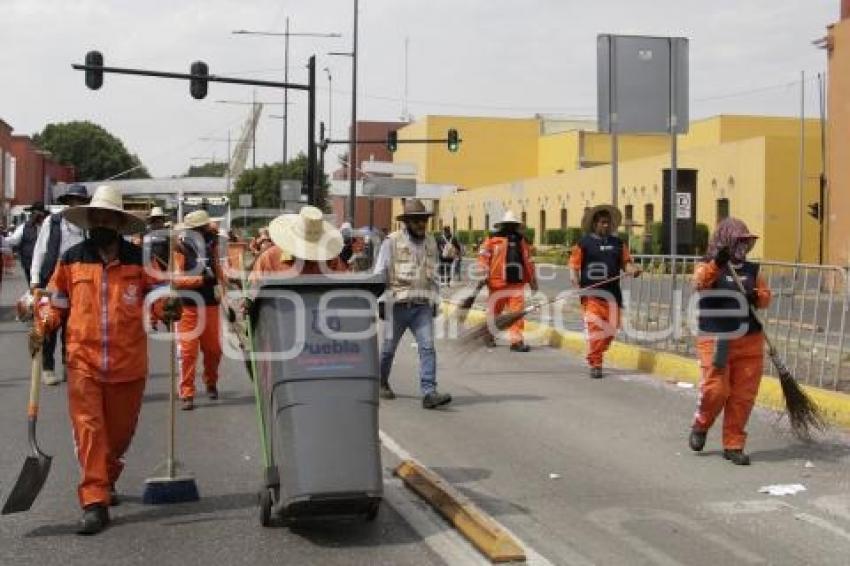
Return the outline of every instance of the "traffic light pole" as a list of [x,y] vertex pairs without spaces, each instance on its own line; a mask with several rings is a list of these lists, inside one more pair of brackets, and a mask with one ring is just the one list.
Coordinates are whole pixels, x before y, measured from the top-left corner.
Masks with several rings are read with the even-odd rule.
[[[316,151],[315,128],[316,98],[315,56],[310,56],[308,63],[308,75],[309,79],[307,85],[294,83],[259,80],[203,74],[185,73],[178,73],[118,67],[109,67],[97,64],[72,64],[73,69],[100,75],[101,80],[94,83],[94,89],[100,88],[103,73],[119,74],[194,81],[212,82],[284,89],[302,90],[308,92],[308,150],[307,187],[308,201],[311,205],[315,203],[316,188],[314,183],[320,177],[316,175]],[[91,56],[87,54],[86,61],[92,61]]]

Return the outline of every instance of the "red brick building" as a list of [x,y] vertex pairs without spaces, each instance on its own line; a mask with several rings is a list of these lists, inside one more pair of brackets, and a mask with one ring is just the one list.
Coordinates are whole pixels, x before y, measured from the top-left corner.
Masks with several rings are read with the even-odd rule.
[[73,166],[62,165],[51,158],[50,154],[37,148],[29,136],[14,135],[12,126],[0,119],[0,196],[0,226],[7,225],[9,216],[14,207],[27,206],[38,200],[50,203],[53,199],[53,188],[58,183],[71,183],[75,181],[75,170]]
[[[386,122],[362,121],[357,124],[359,140],[381,140],[380,143],[358,144],[355,156],[355,163],[359,169],[364,161],[380,161],[389,162],[393,160],[393,154],[387,149],[385,141],[389,132],[398,130],[408,124],[405,122]],[[387,229],[392,226],[391,199],[377,198],[374,201],[374,227]],[[365,197],[357,197],[354,227],[368,226],[369,221],[369,199]],[[330,198],[331,210],[339,219],[347,219],[347,198],[335,196]],[[340,168],[332,173],[332,180],[349,180],[348,168]],[[362,173],[358,172],[357,179],[362,178]]]

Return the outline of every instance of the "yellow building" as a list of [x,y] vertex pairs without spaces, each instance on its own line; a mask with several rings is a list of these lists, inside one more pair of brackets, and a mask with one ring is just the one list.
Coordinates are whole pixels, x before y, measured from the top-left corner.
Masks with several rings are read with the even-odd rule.
[[[401,137],[443,137],[450,126],[458,129],[463,140],[459,153],[449,154],[443,146],[411,146],[395,155],[397,161],[417,163],[420,182],[457,184],[461,191],[438,202],[436,226],[447,225],[459,230],[489,230],[507,208],[522,216],[529,227],[534,229],[537,244],[546,230],[578,226],[585,207],[611,201],[610,137],[596,131],[575,130],[539,136],[546,129],[539,120],[470,119],[453,117],[430,117],[401,130]],[[806,178],[800,211],[799,176],[800,121],[792,118],[723,115],[691,123],[690,133],[679,138],[679,169],[692,171],[696,181],[696,221],[713,227],[717,220],[730,214],[742,218],[761,238],[755,250],[755,256],[793,262],[798,256],[798,240],[802,262],[818,261],[818,222],[806,214],[806,205],[817,200],[820,168],[819,120],[806,121]],[[618,204],[635,226],[633,233],[640,237],[651,223],[661,221],[664,171],[670,167],[668,135],[621,135],[619,141],[619,181]],[[522,128],[522,137],[510,133]],[[529,162],[530,156],[536,156],[536,166]],[[528,130],[539,132],[532,140]]]
[[828,113],[829,117],[828,138],[827,200],[826,205],[827,254],[826,259],[829,263],[846,267],[850,265],[850,192],[850,158],[848,158],[848,147],[850,143],[850,65],[850,0],[842,3],[841,20],[829,28],[826,46],[828,51],[829,65]]

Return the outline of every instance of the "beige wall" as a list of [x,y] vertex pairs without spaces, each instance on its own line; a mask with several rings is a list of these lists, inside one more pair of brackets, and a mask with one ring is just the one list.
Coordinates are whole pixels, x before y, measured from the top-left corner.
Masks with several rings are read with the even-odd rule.
[[827,230],[828,246],[827,261],[833,265],[850,266],[850,152],[850,91],[850,19],[846,19],[834,25],[830,31],[830,41],[833,46],[829,55],[828,128],[828,185]]

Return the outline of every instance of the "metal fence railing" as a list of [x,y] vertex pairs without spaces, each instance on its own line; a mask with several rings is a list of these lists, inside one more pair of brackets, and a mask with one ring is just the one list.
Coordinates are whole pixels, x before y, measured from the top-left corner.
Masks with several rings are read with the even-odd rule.
[[[800,264],[760,260],[761,272],[773,294],[771,306],[761,313],[766,323],[766,331],[796,377],[806,384],[850,391],[850,355],[845,349],[850,290],[847,270],[835,266]],[[625,312],[620,340],[693,356],[695,340],[696,297],[692,285],[692,275],[699,258],[678,256],[674,259],[670,256],[640,255],[633,258],[644,268],[644,276],[623,281]],[[766,360],[765,371],[772,372],[773,368]]]

